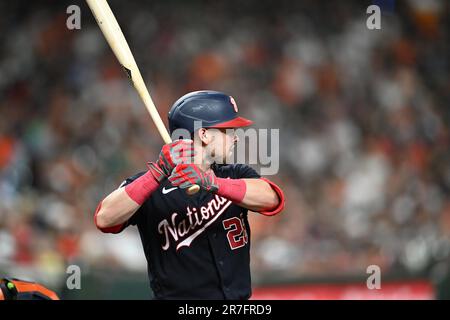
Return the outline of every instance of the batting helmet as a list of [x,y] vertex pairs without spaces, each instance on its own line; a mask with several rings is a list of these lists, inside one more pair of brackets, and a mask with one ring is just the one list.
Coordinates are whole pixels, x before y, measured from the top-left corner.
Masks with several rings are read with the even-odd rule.
[[[187,94],[178,99],[173,105],[168,115],[170,133],[180,128],[186,129],[192,134],[196,128],[233,128],[249,126],[253,123],[252,121],[238,116],[238,109],[233,97],[217,91],[196,91]],[[200,127],[194,128],[194,121],[201,121]]]
[[56,294],[56,293],[37,283],[25,281],[18,279],[5,278],[0,280],[0,300],[60,300]]

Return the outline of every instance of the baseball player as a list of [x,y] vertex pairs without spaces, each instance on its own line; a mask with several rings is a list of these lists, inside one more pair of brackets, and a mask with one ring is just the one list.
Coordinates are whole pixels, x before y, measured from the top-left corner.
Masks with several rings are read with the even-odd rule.
[[[248,210],[272,217],[284,208],[284,194],[277,185],[261,176],[249,166],[242,164],[219,164],[214,159],[226,159],[238,139],[231,128],[250,126],[253,122],[238,116],[237,105],[231,96],[215,91],[197,91],[185,95],[175,102],[168,115],[171,135],[178,129],[188,130],[193,139],[177,140],[163,146],[158,159],[148,164],[148,170],[127,178],[119,187],[100,202],[95,213],[95,224],[102,232],[119,233],[130,225],[136,225],[139,231],[148,265],[150,284],[156,299],[249,299],[251,294],[250,257],[250,228],[247,217]],[[192,195],[186,194],[186,189],[194,185],[200,186],[200,191]],[[195,129],[193,121],[201,121],[201,128]],[[194,156],[202,161],[191,161]]]

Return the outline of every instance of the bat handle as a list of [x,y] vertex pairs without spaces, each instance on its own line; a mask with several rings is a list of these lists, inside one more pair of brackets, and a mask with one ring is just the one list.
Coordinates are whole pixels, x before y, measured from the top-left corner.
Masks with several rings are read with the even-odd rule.
[[200,186],[198,185],[193,185],[189,187],[186,191],[187,194],[189,195],[193,195],[197,193],[200,189]]

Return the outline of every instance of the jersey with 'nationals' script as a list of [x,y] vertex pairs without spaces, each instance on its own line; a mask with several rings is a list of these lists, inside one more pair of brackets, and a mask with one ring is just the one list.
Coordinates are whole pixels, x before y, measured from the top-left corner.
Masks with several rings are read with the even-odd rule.
[[[185,190],[174,187],[166,178],[124,226],[137,225],[147,261],[150,284],[156,299],[248,299],[251,295],[250,258],[250,228],[247,218],[248,210],[218,195],[202,190],[191,196],[187,195]],[[212,168],[217,177],[234,179],[247,178],[260,178],[259,174],[249,166],[241,164],[219,165],[214,164]],[[143,172],[125,180],[122,187],[132,182],[144,173]]]

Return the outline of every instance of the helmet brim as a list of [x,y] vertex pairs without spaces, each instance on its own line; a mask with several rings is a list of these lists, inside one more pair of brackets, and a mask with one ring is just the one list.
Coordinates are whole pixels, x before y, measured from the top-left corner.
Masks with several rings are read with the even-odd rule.
[[237,117],[233,119],[228,121],[217,124],[215,124],[212,126],[208,126],[208,128],[234,128],[245,127],[249,126],[253,124],[253,121],[250,120],[242,117]]

